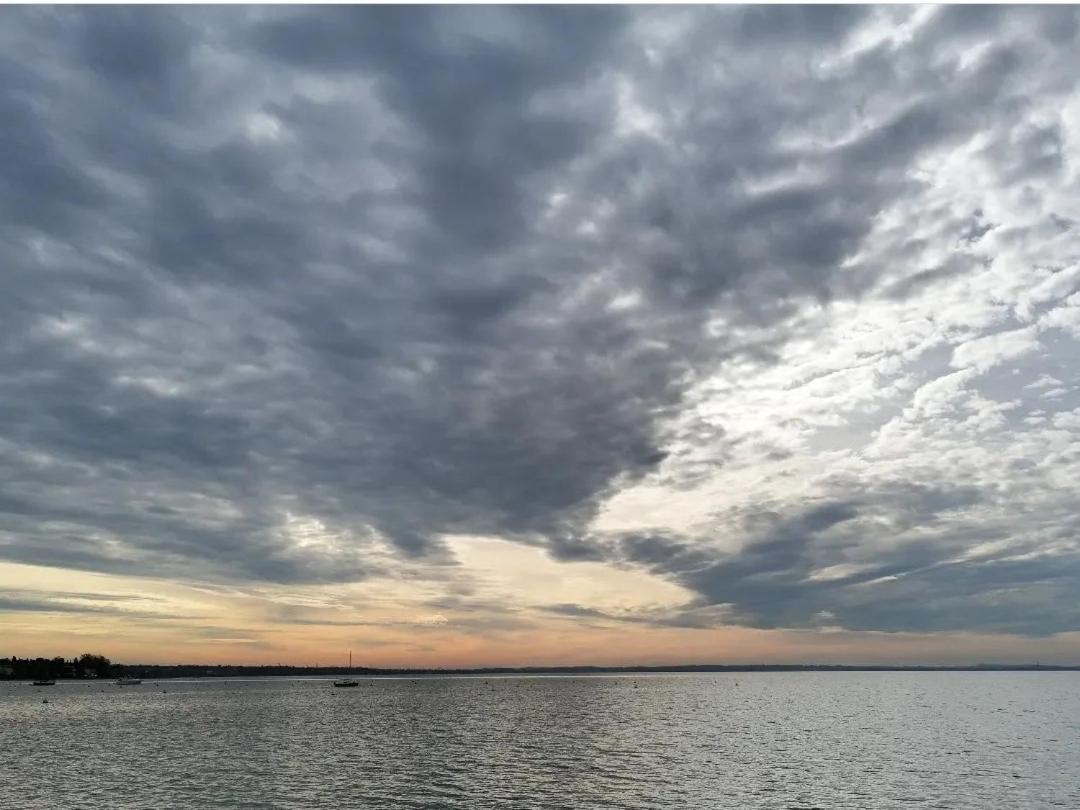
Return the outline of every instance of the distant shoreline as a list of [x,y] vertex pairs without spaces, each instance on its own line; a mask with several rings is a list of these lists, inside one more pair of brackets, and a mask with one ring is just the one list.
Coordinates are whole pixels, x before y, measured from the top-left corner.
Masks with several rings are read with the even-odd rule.
[[[688,665],[605,667],[601,666],[524,667],[450,668],[402,668],[398,669],[354,667],[350,672],[353,677],[495,676],[504,675],[589,675],[719,673],[883,672],[1063,672],[1080,671],[1080,665],[1016,664],[940,665],[828,665],[822,664],[748,665],[692,664]],[[341,667],[310,667],[296,666],[113,664],[112,671],[118,675],[157,679],[171,678],[214,677],[336,676],[347,671]]]

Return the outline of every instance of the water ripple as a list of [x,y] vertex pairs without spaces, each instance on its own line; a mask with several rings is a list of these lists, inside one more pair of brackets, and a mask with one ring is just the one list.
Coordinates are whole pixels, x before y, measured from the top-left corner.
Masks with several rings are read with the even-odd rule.
[[701,675],[582,677],[375,679],[354,690],[333,690],[326,680],[178,681],[127,688],[79,683],[59,684],[46,694],[24,684],[0,684],[0,807],[30,810],[61,808],[388,808],[610,808],[622,810],[653,808],[1025,808],[1080,807],[1080,677],[1075,673],[764,673],[733,676]]

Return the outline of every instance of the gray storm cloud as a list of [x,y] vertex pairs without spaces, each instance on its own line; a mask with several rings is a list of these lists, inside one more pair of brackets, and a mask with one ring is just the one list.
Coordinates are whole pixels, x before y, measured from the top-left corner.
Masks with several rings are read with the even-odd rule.
[[[756,626],[811,626],[824,612],[852,629],[997,629],[1036,633],[1075,629],[1080,618],[1065,596],[1078,580],[1074,501],[1055,501],[1056,523],[994,557],[970,549],[1019,536],[1006,502],[1022,477],[975,482],[865,464],[823,483],[816,496],[758,503],[750,490],[742,507],[696,532],[598,532],[592,525],[607,499],[644,481],[689,475],[687,438],[674,429],[701,383],[741,363],[773,369],[800,339],[805,309],[911,301],[1004,264],[985,245],[1066,274],[1078,259],[1074,220],[1050,195],[1077,179],[1067,108],[1075,102],[1077,11],[1070,9],[723,8],[5,9],[0,28],[0,250],[5,290],[0,299],[0,556],[10,561],[134,574],[295,582],[355,581],[403,565],[448,565],[442,534],[488,534],[547,547],[555,557],[643,567],[688,586],[701,601],[664,622],[696,626],[693,610]],[[990,169],[970,181],[989,201],[937,199],[926,167],[964,148]],[[1061,415],[1077,407],[1068,311],[1046,321],[1039,373],[1058,363]],[[1005,222],[993,194],[1024,187],[1039,221]],[[1020,332],[1009,346],[982,344],[979,373],[1024,349]],[[1023,311],[1041,316],[1077,290],[1065,282]],[[919,358],[919,374],[955,373],[941,347]],[[1012,333],[1023,327],[1018,303],[983,331]],[[933,225],[906,233],[903,219],[933,212]],[[558,605],[561,615],[590,615],[588,606]],[[895,413],[890,435],[916,428]],[[926,411],[918,428],[929,430],[941,413]]]

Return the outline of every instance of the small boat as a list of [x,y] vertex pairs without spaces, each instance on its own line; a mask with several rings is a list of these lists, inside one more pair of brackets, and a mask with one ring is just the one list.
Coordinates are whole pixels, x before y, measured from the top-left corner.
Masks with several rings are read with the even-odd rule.
[[40,679],[32,681],[34,686],[52,686],[57,682],[53,679]]
[[124,677],[116,679],[115,684],[120,686],[129,685],[138,685],[142,683],[142,680],[138,678]]
[[[344,678],[342,679],[337,679],[333,681],[333,686],[340,688],[356,687],[360,685],[357,680],[350,678]],[[349,671],[351,674],[352,662],[352,655],[350,649],[349,656]]]

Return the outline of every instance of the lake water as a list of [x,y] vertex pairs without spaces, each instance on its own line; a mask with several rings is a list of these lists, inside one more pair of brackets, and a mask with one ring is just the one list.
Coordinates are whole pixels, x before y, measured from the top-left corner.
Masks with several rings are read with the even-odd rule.
[[14,809],[99,808],[514,808],[1080,808],[1080,673],[728,673],[599,677],[483,677],[362,680],[358,689],[333,689],[329,681],[292,679],[160,681],[132,687],[74,681],[47,688],[0,682],[0,807]]

